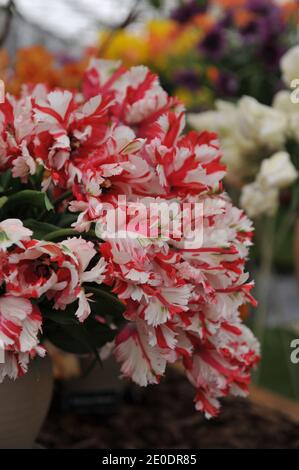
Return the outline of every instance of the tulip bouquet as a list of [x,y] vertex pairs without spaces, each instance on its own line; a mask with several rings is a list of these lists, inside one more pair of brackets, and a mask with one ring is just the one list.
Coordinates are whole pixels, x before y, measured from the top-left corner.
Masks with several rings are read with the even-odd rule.
[[[7,376],[14,379],[26,372],[31,358],[45,354],[43,338],[68,351],[83,354],[91,351],[98,355],[109,350],[121,364],[122,374],[142,386],[159,383],[169,363],[181,362],[188,378],[196,389],[195,406],[209,417],[218,414],[220,396],[247,394],[251,369],[259,360],[259,345],[240,317],[240,307],[254,300],[249,293],[253,285],[244,269],[253,232],[252,225],[242,211],[233,206],[228,196],[223,191],[222,180],[225,173],[216,135],[208,132],[183,134],[185,115],[182,105],[162,89],[156,76],[143,66],[128,69],[116,62],[98,60],[92,62],[86,72],[80,92],[49,88],[43,85],[24,86],[19,99],[8,94],[0,107],[0,192],[1,220],[0,227],[1,285],[0,308],[0,338],[5,350],[5,363],[0,365],[0,381]],[[202,240],[200,244],[193,244],[176,229],[165,234],[157,220],[148,217],[147,209],[151,204],[162,203],[168,207],[173,201],[179,206],[201,203]],[[122,224],[113,231],[107,220],[116,209],[121,213]],[[196,223],[195,214],[190,210],[190,226]],[[153,224],[156,231],[149,236],[147,231]]]

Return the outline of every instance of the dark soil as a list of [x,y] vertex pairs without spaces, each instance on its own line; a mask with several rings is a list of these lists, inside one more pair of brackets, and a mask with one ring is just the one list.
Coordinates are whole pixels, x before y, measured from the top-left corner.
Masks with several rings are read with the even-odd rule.
[[292,421],[280,413],[253,404],[248,400],[230,398],[223,401],[223,407],[219,419],[206,420],[193,409],[193,389],[184,378],[174,373],[159,386],[148,387],[140,392],[134,392],[108,414],[77,414],[73,411],[63,412],[53,405],[39,438],[39,442],[48,448],[64,449],[69,448],[87,449],[170,448],[200,449],[209,448],[272,448],[299,448],[299,424]]

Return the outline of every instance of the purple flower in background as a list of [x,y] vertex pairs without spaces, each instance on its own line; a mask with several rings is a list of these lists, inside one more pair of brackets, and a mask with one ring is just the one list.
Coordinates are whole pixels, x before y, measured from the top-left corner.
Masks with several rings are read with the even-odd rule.
[[276,7],[272,1],[273,0],[247,0],[247,6],[248,10],[261,15],[266,15],[270,13],[272,9]]
[[258,54],[260,57],[265,66],[272,70],[278,70],[281,57],[286,52],[286,48],[272,39],[270,37],[269,41],[266,41],[261,47],[258,52]]
[[[271,9],[267,10],[263,15],[256,13],[256,18],[252,19],[248,24],[243,27],[239,29],[240,33],[244,39],[248,43],[252,43],[256,42],[259,46],[262,43],[271,41],[270,40],[271,37],[275,42],[275,38],[281,37],[287,27],[283,20],[279,8],[272,4]],[[254,0],[255,3],[259,3],[263,0]]]
[[277,37],[282,35],[285,29],[285,25],[279,16],[272,14],[267,17],[263,18],[259,18],[252,20],[244,27],[240,28],[240,32],[243,37],[245,41],[251,43],[256,41],[260,42],[267,41],[272,37]]
[[175,80],[177,84],[187,88],[190,90],[194,91],[199,88],[200,84],[200,80],[198,75],[194,70],[190,69],[186,69],[180,71],[176,73],[175,78]]
[[218,93],[222,96],[234,96],[237,94],[239,87],[239,82],[236,76],[231,73],[227,72],[222,72],[219,76],[218,80],[217,81],[216,86]]
[[274,7],[273,8],[267,16],[261,20],[263,25],[263,29],[264,37],[277,36],[281,36],[284,32],[286,28],[286,24],[283,20],[281,14],[281,13],[278,8]]
[[223,57],[226,47],[226,37],[224,29],[220,25],[216,25],[206,34],[204,38],[199,44],[199,50],[205,55],[211,59],[218,60]]
[[256,41],[256,40],[260,38],[262,31],[261,21],[254,19],[250,21],[244,26],[239,30],[246,43],[252,43]]
[[228,10],[229,11],[224,12],[224,13],[223,17],[219,20],[218,24],[219,26],[224,28],[228,28],[232,27],[234,22],[233,21],[233,17],[232,12]]
[[180,5],[179,7],[172,11],[171,15],[171,19],[172,19],[178,22],[183,23],[187,22],[193,17],[198,14],[205,12],[207,8],[207,1],[189,0]]

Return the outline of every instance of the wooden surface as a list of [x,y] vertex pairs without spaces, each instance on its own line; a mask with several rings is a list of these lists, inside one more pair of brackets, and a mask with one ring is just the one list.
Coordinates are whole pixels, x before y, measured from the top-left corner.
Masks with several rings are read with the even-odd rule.
[[[283,413],[294,421],[299,423],[299,402],[289,399],[281,395],[274,393],[269,390],[265,389],[252,385],[250,389],[249,400],[253,403],[257,405],[266,407],[273,410]],[[176,364],[172,366],[176,370],[182,373],[183,371],[181,364]]]
[[260,388],[252,385],[250,393],[249,398],[255,404],[269,408],[283,413],[295,421],[299,423],[299,402],[294,401],[286,398],[280,395],[274,393],[268,390]]

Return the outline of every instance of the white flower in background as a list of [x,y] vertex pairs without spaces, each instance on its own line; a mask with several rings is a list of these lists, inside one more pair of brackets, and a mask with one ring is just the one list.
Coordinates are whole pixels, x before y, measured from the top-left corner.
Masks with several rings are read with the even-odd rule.
[[233,185],[241,186],[243,177],[255,177],[259,168],[260,156],[266,157],[275,151],[283,149],[288,133],[288,118],[284,110],[263,105],[253,98],[248,96],[243,96],[236,105],[222,101],[216,101],[216,110],[197,114],[189,114],[188,121],[191,126],[198,131],[202,131],[208,129],[217,133],[220,141],[224,161],[228,167],[227,178]]
[[246,185],[242,189],[240,204],[250,217],[256,217],[265,214],[271,216],[275,215],[279,205],[279,192],[280,190],[289,186],[298,178],[298,173],[291,161],[290,156],[287,152],[281,151],[276,153],[271,157],[263,160],[260,170],[254,182]]
[[211,130],[217,132],[219,135],[224,136],[231,135],[234,128],[237,122],[236,107],[234,104],[220,100],[215,101],[216,110],[208,111],[200,113],[188,113],[188,123],[196,130],[200,131],[207,130]]
[[221,140],[221,151],[223,155],[223,159],[228,169],[226,176],[227,181],[230,182],[234,186],[241,186],[243,173],[246,172],[246,160],[243,153],[241,148],[235,140],[228,137]]
[[298,172],[291,161],[290,155],[285,151],[281,151],[276,153],[271,157],[263,160],[259,173],[257,177],[257,182],[263,187],[268,188],[272,188],[283,189],[289,186],[296,180],[298,176]]
[[254,182],[244,186],[242,190],[240,202],[241,206],[246,212],[250,217],[254,218],[264,214],[271,216],[275,214],[278,208],[279,204],[279,190],[275,188],[262,188],[258,182]]
[[299,45],[297,45],[287,51],[285,55],[281,58],[280,66],[285,84],[289,87],[290,87],[292,80],[297,79],[299,79]]
[[284,113],[287,119],[287,131],[289,137],[295,139],[299,145],[299,103],[292,102],[291,97],[291,92],[286,90],[282,90],[275,95],[273,102],[273,107],[278,110]]
[[190,113],[188,116],[188,122],[191,127],[198,131],[203,131],[207,129],[216,132],[220,140],[224,163],[228,166],[228,170],[226,177],[233,185],[239,186],[246,167],[245,156],[250,151],[255,148],[255,144],[244,139],[238,129],[238,110],[236,105],[218,99],[215,104],[217,110],[200,113]]
[[238,107],[238,131],[243,138],[250,142],[255,143],[257,147],[264,147],[275,150],[282,148],[285,142],[287,130],[287,119],[284,113],[278,110],[260,103],[253,97],[245,96],[239,100]]
[[[290,91],[286,90],[281,90],[274,96],[273,103],[273,107],[278,110],[286,114],[286,115],[292,112],[294,105],[291,101]],[[298,110],[299,112],[299,107]]]
[[207,129],[214,131],[219,135],[220,140],[229,138],[233,140],[243,153],[257,150],[257,147],[264,147],[276,150],[281,149],[285,141],[287,129],[287,119],[284,113],[280,110],[261,104],[255,99],[249,96],[243,96],[236,105],[222,101],[216,101],[216,111],[210,111],[197,114],[188,114],[188,123],[195,129],[199,131]]

